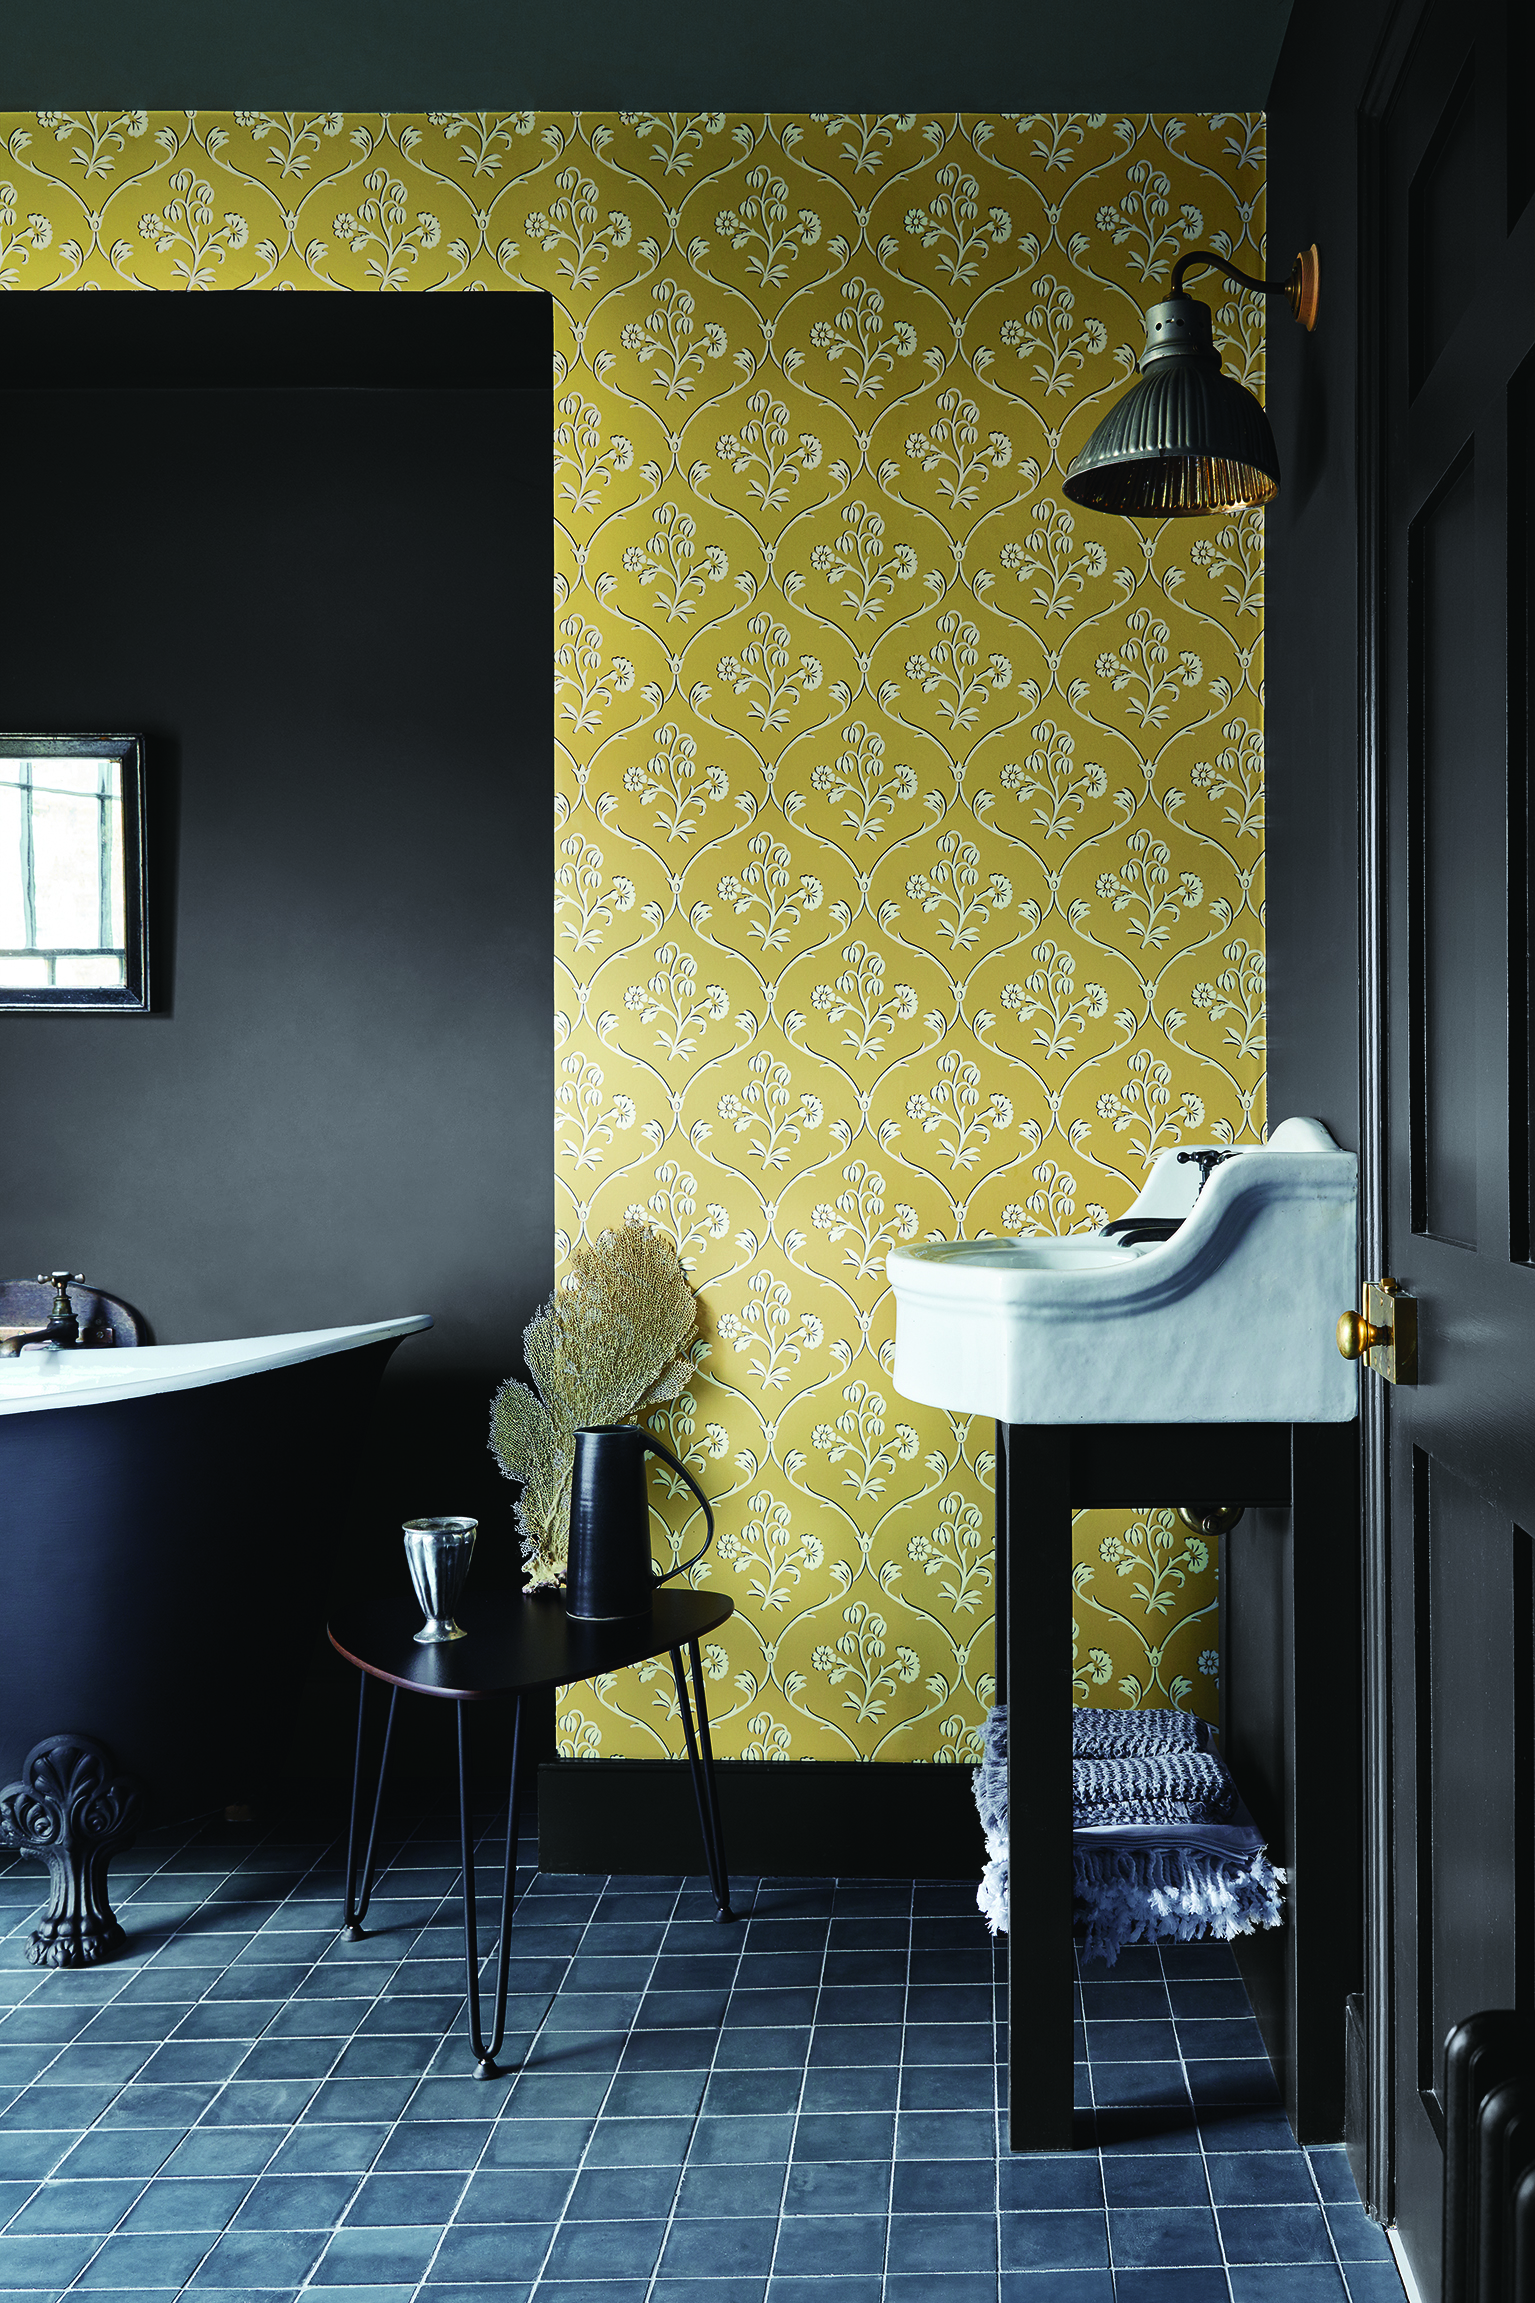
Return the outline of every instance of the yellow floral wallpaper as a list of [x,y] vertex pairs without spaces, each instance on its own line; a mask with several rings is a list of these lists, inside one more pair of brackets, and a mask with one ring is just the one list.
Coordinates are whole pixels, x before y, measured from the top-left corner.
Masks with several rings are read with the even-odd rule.
[[[698,1381],[656,1425],[719,1499],[720,1541],[700,1577],[724,1583],[738,1611],[708,1655],[718,1749],[734,1757],[972,1760],[992,1688],[991,1425],[917,1408],[893,1392],[886,1246],[930,1234],[1083,1230],[1124,1209],[1158,1150],[1189,1140],[1253,1141],[1263,1130],[1262,517],[1141,527],[1074,511],[1060,489],[1071,455],[1135,369],[1144,313],[1183,248],[1204,243],[1262,269],[1262,116],[239,113],[52,112],[0,119],[0,284],[30,288],[549,292],[555,300],[557,1150],[564,1241],[640,1212],[676,1241],[706,1305]],[[1169,1512],[1082,1516],[1075,1566],[1078,1698],[1216,1710],[1215,1563]],[[568,1691],[561,1748],[616,1755],[679,1748],[669,1673],[649,1668]],[[1262,309],[1212,291],[1227,368],[1262,391]],[[658,1483],[658,1531],[684,1514]]]

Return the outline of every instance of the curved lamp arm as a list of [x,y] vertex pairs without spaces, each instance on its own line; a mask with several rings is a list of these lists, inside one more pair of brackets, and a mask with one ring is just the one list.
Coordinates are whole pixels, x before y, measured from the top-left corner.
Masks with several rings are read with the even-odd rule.
[[1175,296],[1186,293],[1183,282],[1186,271],[1193,266],[1212,266],[1249,291],[1286,296],[1294,318],[1309,331],[1314,328],[1319,294],[1319,255],[1315,243],[1297,256],[1288,276],[1263,279],[1244,272],[1215,252],[1203,249],[1186,251],[1174,264],[1170,293]]

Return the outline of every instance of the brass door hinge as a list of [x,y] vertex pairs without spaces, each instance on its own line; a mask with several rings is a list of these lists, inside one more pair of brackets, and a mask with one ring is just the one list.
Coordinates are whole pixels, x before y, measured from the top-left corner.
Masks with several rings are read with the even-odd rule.
[[1418,1331],[1416,1298],[1404,1292],[1393,1278],[1385,1277],[1365,1283],[1363,1312],[1347,1311],[1339,1317],[1336,1332],[1338,1350],[1347,1359],[1364,1359],[1366,1365],[1390,1383],[1415,1386],[1418,1379]]

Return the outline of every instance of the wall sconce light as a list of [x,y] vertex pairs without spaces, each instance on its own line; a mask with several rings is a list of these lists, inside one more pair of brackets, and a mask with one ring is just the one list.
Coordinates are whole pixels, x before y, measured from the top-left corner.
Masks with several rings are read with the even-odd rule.
[[1200,516],[1262,505],[1278,493],[1279,465],[1273,434],[1262,405],[1243,386],[1224,374],[1213,341],[1210,308],[1183,291],[1183,277],[1190,267],[1212,265],[1248,291],[1285,295],[1294,317],[1310,332],[1315,323],[1319,289],[1319,254],[1314,244],[1298,256],[1288,277],[1271,279],[1253,278],[1209,250],[1188,251],[1174,265],[1169,298],[1148,307],[1146,344],[1138,380],[1100,423],[1070,466],[1062,488],[1067,497],[1088,509],[1136,517]]

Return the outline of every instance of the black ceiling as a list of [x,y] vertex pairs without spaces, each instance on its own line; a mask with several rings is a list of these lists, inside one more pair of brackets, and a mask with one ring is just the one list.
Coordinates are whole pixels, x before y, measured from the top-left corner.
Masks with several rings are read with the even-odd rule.
[[0,109],[256,107],[418,110],[440,108],[643,108],[753,110],[1251,110],[1264,106],[1291,0],[977,0],[918,6],[918,0],[423,0],[33,0],[29,0],[12,0],[0,53]]

